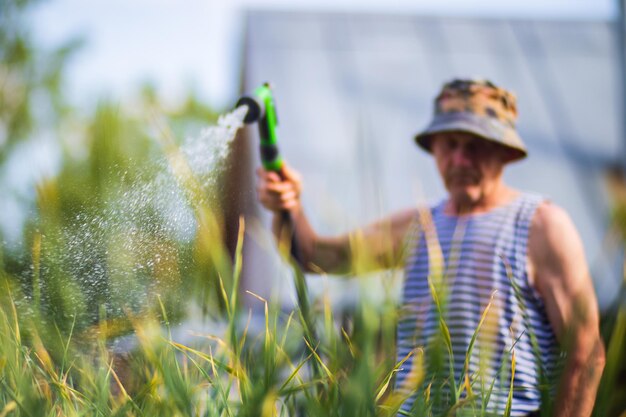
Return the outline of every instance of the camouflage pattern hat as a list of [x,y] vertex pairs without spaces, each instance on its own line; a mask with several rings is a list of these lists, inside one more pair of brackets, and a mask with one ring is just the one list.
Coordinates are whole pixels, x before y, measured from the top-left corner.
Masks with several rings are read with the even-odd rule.
[[460,131],[472,133],[487,140],[495,142],[513,150],[507,162],[521,159],[527,156],[527,150],[515,128],[517,116],[516,98],[514,94],[487,81],[456,79],[444,85],[441,92],[435,100],[435,110],[433,119],[428,127],[415,137],[416,142],[426,151],[431,152],[432,134],[441,132]]

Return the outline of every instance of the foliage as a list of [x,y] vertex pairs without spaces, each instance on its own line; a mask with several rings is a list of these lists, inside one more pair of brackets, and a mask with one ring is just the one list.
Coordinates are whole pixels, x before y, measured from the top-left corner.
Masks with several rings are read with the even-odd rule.
[[69,60],[82,44],[81,39],[72,39],[51,51],[43,51],[35,46],[28,29],[27,18],[27,9],[37,2],[30,0],[11,0],[0,3],[0,163],[4,161],[16,145],[32,136],[42,124],[57,121],[68,114],[70,109],[63,92],[65,68]]
[[[245,223],[242,218],[239,227],[239,238],[233,266],[228,273],[233,285],[230,291],[223,290],[221,297],[226,309],[224,319],[213,325],[215,333],[197,334],[197,342],[183,344],[172,337],[173,325],[163,305],[128,315],[137,343],[133,350],[116,351],[109,342],[110,328],[116,326],[116,321],[102,318],[94,327],[81,331],[76,330],[74,321],[67,332],[57,331],[39,317],[37,311],[10,278],[4,275],[0,320],[0,367],[2,375],[0,397],[4,415],[20,415],[219,416],[396,416],[401,403],[425,380],[420,351],[415,351],[413,388],[391,391],[393,376],[403,363],[394,363],[388,336],[394,333],[397,319],[395,303],[388,302],[377,308],[363,300],[352,315],[342,318],[335,317],[327,300],[311,304],[305,286],[300,287],[297,309],[284,312],[280,306],[256,296],[265,311],[262,324],[254,324],[241,308],[238,289]],[[434,413],[435,390],[422,392],[412,415],[489,415],[479,403],[472,406],[471,394],[480,388],[472,381],[454,381],[461,394],[443,414]],[[625,313],[621,311],[614,339],[609,343],[607,369],[599,400],[609,401],[607,395],[613,391],[611,372],[619,367],[623,353],[617,338],[623,335]],[[597,415],[619,415],[618,410],[606,411],[607,402],[598,402]],[[294,268],[294,279],[299,287],[305,278]]]
[[[166,107],[153,87],[145,84],[132,105],[123,105],[111,100],[102,100],[92,114],[84,109],[79,113],[66,102],[63,92],[65,68],[68,60],[81,44],[74,40],[50,52],[36,48],[28,32],[28,10],[36,3],[32,1],[2,1],[0,35],[0,164],[6,159],[17,144],[30,139],[43,131],[57,136],[62,153],[61,167],[56,176],[42,180],[36,188],[35,208],[25,227],[22,252],[3,252],[5,269],[20,286],[20,291],[34,302],[34,309],[66,336],[71,329],[84,329],[98,322],[102,314],[109,318],[125,316],[124,309],[141,310],[156,300],[144,300],[150,294],[163,293],[163,301],[172,317],[180,317],[187,306],[179,301],[195,293],[205,305],[216,302],[207,292],[206,279],[216,267],[205,252],[213,240],[220,242],[221,231],[211,218],[218,215],[207,195],[211,190],[203,189],[201,198],[188,199],[188,195],[169,196],[188,217],[201,219],[199,229],[212,237],[207,243],[205,236],[197,240],[195,225],[189,226],[185,238],[172,231],[174,221],[165,217],[161,192],[169,192],[180,179],[169,174],[164,149],[175,149],[180,140],[176,139],[217,118],[215,112],[198,101],[192,91],[180,106]],[[184,272],[186,293],[171,291]],[[130,324],[126,319],[117,331],[131,331]]]

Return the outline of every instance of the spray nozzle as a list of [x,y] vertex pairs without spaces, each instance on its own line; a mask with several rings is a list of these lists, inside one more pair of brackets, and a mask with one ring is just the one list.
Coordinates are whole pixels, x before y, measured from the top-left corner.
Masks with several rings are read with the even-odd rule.
[[251,96],[243,96],[239,98],[235,107],[238,108],[242,106],[247,106],[247,112],[244,118],[244,123],[249,124],[256,122],[262,117],[264,116],[264,106],[255,98]]
[[248,109],[244,119],[244,123],[249,124],[256,122],[258,123],[260,140],[260,149],[262,162],[265,169],[271,171],[279,171],[282,167],[283,161],[278,150],[277,141],[276,128],[278,121],[276,111],[276,107],[269,83],[265,83],[255,90],[253,95],[244,95],[237,101],[236,108],[245,105]]

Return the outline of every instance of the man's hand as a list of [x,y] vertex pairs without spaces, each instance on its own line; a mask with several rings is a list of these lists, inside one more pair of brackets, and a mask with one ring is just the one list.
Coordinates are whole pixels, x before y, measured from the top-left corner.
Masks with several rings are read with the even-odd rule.
[[[300,198],[302,183],[300,174],[284,163],[280,172],[267,171],[261,167],[257,169],[257,193],[259,202],[267,209],[273,212],[272,230],[277,241],[280,252],[287,257],[289,253],[293,254],[294,244],[297,249],[297,260],[306,271],[311,271],[313,265],[317,265],[317,256],[318,237],[312,228],[302,210]],[[333,250],[332,259],[340,254],[344,256],[345,248],[338,245]]]
[[284,164],[280,172],[267,171],[261,167],[257,169],[257,175],[258,179],[257,186],[257,192],[259,200],[264,207],[274,212],[291,211],[300,207],[300,194],[302,186],[301,177],[299,173]]

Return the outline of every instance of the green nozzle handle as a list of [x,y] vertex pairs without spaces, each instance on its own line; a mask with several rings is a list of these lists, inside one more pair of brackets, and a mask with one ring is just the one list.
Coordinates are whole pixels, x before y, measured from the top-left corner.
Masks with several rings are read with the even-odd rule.
[[[280,176],[284,178],[281,172],[284,163],[279,151],[276,130],[278,123],[275,103],[269,83],[265,83],[256,89],[253,96],[244,96],[240,98],[236,106],[237,107],[244,105],[248,106],[248,111],[243,121],[247,124],[258,122],[260,140],[260,151],[262,163],[265,170],[279,173]],[[295,260],[302,264],[302,258],[296,238],[295,229],[291,230],[291,253]],[[288,211],[282,211],[280,215],[285,223],[292,224],[293,221]]]
[[247,96],[241,97],[236,106],[245,105],[249,108],[244,120],[245,123],[251,123],[258,122],[260,141],[260,151],[262,163],[266,170],[271,171],[279,172],[284,164],[278,148],[276,129],[278,122],[275,103],[269,83],[265,83],[256,89],[253,97]]
[[270,85],[266,83],[255,90],[255,96],[264,104],[264,114],[259,121],[260,147],[261,158],[264,168],[269,171],[280,171],[283,165],[283,161],[278,148],[278,143],[276,129],[278,122],[275,102],[272,93]]

